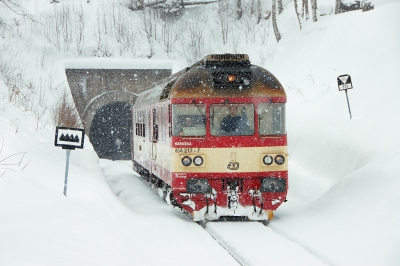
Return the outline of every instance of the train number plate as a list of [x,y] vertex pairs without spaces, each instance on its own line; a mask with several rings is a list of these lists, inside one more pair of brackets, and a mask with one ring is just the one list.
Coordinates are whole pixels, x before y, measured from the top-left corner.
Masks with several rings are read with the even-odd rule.
[[200,148],[175,148],[175,153],[198,153],[200,152]]

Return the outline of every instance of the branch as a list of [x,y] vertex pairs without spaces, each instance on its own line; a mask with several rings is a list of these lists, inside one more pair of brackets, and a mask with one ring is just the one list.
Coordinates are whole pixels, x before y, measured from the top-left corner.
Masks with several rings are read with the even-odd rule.
[[16,11],[11,7],[3,0],[0,0],[0,2],[1,2],[8,8],[16,14],[20,16],[22,16],[26,17],[32,21],[38,22],[35,20],[28,14],[23,13],[21,14]]
[[[12,157],[20,154],[24,154],[27,152],[21,152],[19,153],[13,154],[1,160],[0,159],[0,163],[6,160],[7,159],[11,158]],[[0,164],[3,165],[18,165],[16,164]]]

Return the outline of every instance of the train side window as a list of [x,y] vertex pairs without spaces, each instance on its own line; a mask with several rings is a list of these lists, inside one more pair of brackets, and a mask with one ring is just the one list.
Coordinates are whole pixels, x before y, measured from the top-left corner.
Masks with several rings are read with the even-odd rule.
[[153,121],[152,119],[153,125],[153,137],[152,141],[158,141],[158,124],[157,113],[157,109],[153,109],[152,111],[153,117]]
[[206,133],[205,105],[201,104],[173,104],[172,107],[172,135],[177,136],[205,136]]
[[161,108],[161,124],[160,122],[161,128],[161,140],[164,141],[165,141],[166,134],[165,119],[165,109],[163,105]]
[[138,116],[139,129],[138,133],[139,131],[139,136],[143,137],[144,131],[143,124],[144,126],[143,122],[144,123],[142,115],[143,113],[143,111],[139,111]]
[[145,131],[149,133],[147,133],[148,139],[149,140],[151,141],[150,126],[150,110],[146,110],[144,114],[145,116]]
[[261,103],[258,108],[259,126],[259,135],[279,135],[286,134],[285,117],[285,103]]
[[172,116],[171,111],[171,104],[169,104],[168,107],[168,126],[169,126],[168,131],[168,135],[170,138],[172,134],[171,119],[171,114]]

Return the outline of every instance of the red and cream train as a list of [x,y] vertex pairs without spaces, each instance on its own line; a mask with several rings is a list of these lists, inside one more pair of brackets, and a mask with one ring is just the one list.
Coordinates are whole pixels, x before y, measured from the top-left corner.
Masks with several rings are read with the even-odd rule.
[[[134,169],[158,188],[160,194],[166,201],[187,211],[194,221],[214,220],[228,216],[244,216],[251,220],[273,220],[273,213],[286,199],[288,187],[288,156],[285,117],[286,94],[280,82],[269,72],[261,67],[250,64],[248,54],[212,54],[193,65],[165,79],[152,88],[140,94],[133,105],[133,159]],[[225,117],[231,117],[231,129],[227,130]]]

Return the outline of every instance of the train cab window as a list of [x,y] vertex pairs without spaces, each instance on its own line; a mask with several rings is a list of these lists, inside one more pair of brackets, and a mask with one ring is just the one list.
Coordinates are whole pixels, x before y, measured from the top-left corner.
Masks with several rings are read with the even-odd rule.
[[254,104],[212,104],[210,107],[210,128],[212,136],[246,135],[254,135]]
[[172,135],[177,136],[205,136],[206,132],[206,128],[205,123],[206,122],[205,115],[205,105],[201,104],[173,104],[172,107]]
[[285,119],[285,103],[262,103],[258,106],[259,126],[259,135],[279,135],[286,134]]

